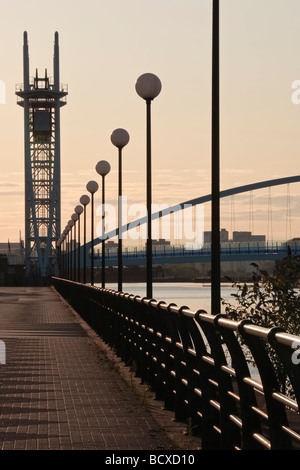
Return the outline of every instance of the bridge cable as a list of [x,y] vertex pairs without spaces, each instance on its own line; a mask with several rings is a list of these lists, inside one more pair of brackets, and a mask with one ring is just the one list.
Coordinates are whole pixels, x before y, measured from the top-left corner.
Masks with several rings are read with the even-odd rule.
[[233,238],[233,233],[235,230],[235,200],[234,195],[231,195],[231,224],[232,240]]
[[271,191],[271,187],[269,187],[268,190],[268,222],[267,237],[267,241],[273,241],[273,230],[272,211],[272,202]]
[[250,193],[249,210],[249,230],[253,235],[254,233],[254,225],[253,208],[253,192],[251,189]]
[[286,208],[286,240],[288,240],[292,238],[291,219],[291,215],[290,196],[290,186],[291,185],[287,184],[287,189]]

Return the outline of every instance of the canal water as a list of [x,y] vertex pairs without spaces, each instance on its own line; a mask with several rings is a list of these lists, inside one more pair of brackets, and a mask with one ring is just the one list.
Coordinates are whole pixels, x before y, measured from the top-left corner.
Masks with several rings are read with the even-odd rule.
[[[164,283],[153,283],[153,298],[159,301],[164,301],[167,303],[175,303],[178,307],[185,306],[194,311],[202,309],[206,310],[207,314],[211,312],[211,287],[210,283],[193,283],[181,282]],[[146,287],[145,283],[123,283],[123,292],[130,294],[138,295],[141,297],[146,297]],[[221,297],[229,301],[234,305],[234,299],[231,295],[237,292],[237,288],[233,288],[231,283],[221,283]],[[259,374],[256,368],[249,363],[249,368],[252,378],[259,380],[260,379]],[[106,288],[110,289],[117,290],[117,283],[106,283]],[[224,313],[224,308],[221,304],[221,313]]]
[[[210,313],[211,307],[211,287],[210,283],[205,284],[199,283],[178,282],[168,283],[163,282],[158,284],[158,282],[153,284],[153,298],[159,301],[164,301],[167,303],[174,303],[180,307],[185,306],[189,308],[193,311],[203,309]],[[138,295],[141,297],[146,297],[146,287],[145,283],[123,283],[123,291],[130,294]],[[234,303],[234,298],[230,295],[236,292],[231,283],[225,284],[221,284],[221,297]],[[106,283],[106,288],[117,290],[117,283]],[[224,308],[223,306],[221,311],[223,314]]]

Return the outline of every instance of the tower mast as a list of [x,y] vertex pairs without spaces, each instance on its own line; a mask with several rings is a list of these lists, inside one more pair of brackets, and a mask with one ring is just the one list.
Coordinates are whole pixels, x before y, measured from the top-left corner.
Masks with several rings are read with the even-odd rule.
[[59,79],[59,49],[58,32],[55,33],[54,48],[53,78],[49,78],[46,69],[43,77],[39,76],[38,69],[33,79],[29,74],[29,58],[27,33],[25,30],[23,49],[23,84],[16,86],[17,104],[24,108],[24,139],[25,161],[25,275],[28,282],[35,282],[41,279],[45,280],[51,276],[59,274],[57,243],[61,231],[60,226],[61,201],[60,188],[60,108],[66,104],[66,97],[68,93],[66,85],[61,85]]

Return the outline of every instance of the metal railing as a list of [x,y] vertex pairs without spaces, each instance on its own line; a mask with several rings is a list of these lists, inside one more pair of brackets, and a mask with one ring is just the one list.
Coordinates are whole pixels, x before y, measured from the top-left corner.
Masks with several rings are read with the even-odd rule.
[[[202,311],[192,312],[188,308],[109,290],[57,278],[53,278],[54,287],[106,343],[110,345],[124,362],[132,365],[137,376],[154,391],[158,400],[162,400],[166,409],[174,411],[175,419],[188,423],[194,434],[200,437],[202,449],[255,450],[300,449],[300,419],[299,414],[300,392],[300,367],[294,348],[300,344],[300,338],[286,333],[277,328],[268,329],[257,326],[248,321],[234,322],[221,315],[214,316]],[[273,348],[282,364],[291,384],[291,393],[287,395],[281,392],[274,367],[268,352],[268,345]],[[250,352],[257,366],[253,371],[247,359]]]
[[[288,253],[288,248],[286,244],[270,243],[222,243],[220,247],[221,261],[240,260],[274,260],[284,258]],[[209,243],[200,248],[189,248],[182,246],[174,246],[158,247],[154,246],[152,251],[153,263],[158,264],[180,263],[193,262],[210,262],[211,258],[211,249]],[[146,250],[142,248],[132,247],[126,247],[122,254],[123,264],[127,266],[138,265],[142,265],[146,263]],[[118,261],[118,253],[117,248],[113,249],[107,248],[105,254],[105,261],[106,267],[111,266],[116,266]],[[68,260],[78,257],[78,249],[74,250],[69,249],[61,252],[61,257],[63,266],[68,266]],[[95,249],[94,256],[94,265],[97,266],[101,261],[102,257],[100,249]],[[300,245],[289,245],[289,249],[293,256],[300,254]],[[88,250],[87,259],[87,266],[90,266],[91,258],[91,254]],[[79,247],[82,253],[81,260],[83,260],[84,246]]]

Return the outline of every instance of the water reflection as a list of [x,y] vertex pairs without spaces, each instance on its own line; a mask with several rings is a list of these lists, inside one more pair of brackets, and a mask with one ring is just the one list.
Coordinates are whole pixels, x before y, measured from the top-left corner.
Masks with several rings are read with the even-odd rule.
[[[153,297],[157,300],[161,301],[162,300],[168,303],[176,303],[179,307],[184,305],[194,311],[203,309],[210,313],[211,307],[211,287],[209,283],[205,284],[197,283],[181,283],[176,282],[172,283],[153,283]],[[146,287],[144,283],[123,283],[123,291],[130,294],[138,295],[142,297],[146,297]],[[232,287],[232,283],[225,283],[221,285],[221,297],[232,302],[233,303],[232,293],[236,293],[237,289]],[[107,283],[106,288],[117,290],[117,283]],[[223,309],[221,313],[224,313]]]

